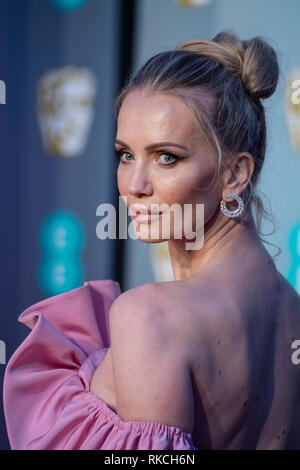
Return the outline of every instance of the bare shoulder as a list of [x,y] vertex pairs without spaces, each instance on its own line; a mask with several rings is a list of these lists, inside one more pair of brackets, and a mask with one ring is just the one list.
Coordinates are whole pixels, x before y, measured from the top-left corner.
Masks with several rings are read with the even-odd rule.
[[117,411],[123,420],[137,420],[164,423],[168,425],[178,427],[190,433],[193,431],[194,407],[189,366],[187,366],[182,346],[183,342],[169,328],[165,306],[168,296],[164,295],[157,284],[147,284],[125,292],[118,299],[110,313],[112,370],[114,374]]
[[[195,356],[195,327],[194,323],[196,316],[192,317],[196,310],[193,306],[193,295],[187,288],[184,281],[170,281],[168,282],[158,282],[145,284],[126,291],[117,298],[112,305],[109,316],[111,334],[121,335],[121,330],[129,327],[135,331],[138,337],[142,338],[146,330],[147,333],[143,340],[149,343],[149,347],[155,346],[156,350],[162,353],[168,352],[169,360],[175,360],[185,364],[187,368],[191,369],[194,356]],[[205,338],[204,328],[202,328],[201,333]]]
[[152,315],[152,318],[159,317],[159,313],[161,312],[162,303],[160,298],[158,298],[159,290],[156,283],[147,283],[127,290],[117,297],[112,304],[110,310],[110,318],[115,315],[119,317],[133,315],[134,319],[143,315]]
[[[124,351],[130,355],[131,348],[130,345],[139,343],[143,341],[146,348],[150,341],[151,335],[155,337],[156,322],[151,321],[151,332],[148,327],[148,337],[145,333],[145,323],[146,315],[151,311],[149,302],[153,297],[153,293],[152,284],[135,287],[121,294],[115,299],[110,308],[109,315],[109,322],[112,345],[108,350],[103,360],[94,372],[91,384],[90,391],[100,398],[113,410],[117,411],[117,402],[115,378],[113,363],[112,358],[112,350],[114,351],[114,355],[118,357],[118,348],[122,349],[120,355],[124,358]],[[132,342],[132,336],[141,341]],[[134,357],[134,350],[131,355]]]
[[[195,357],[199,358],[200,354],[207,355],[210,344],[212,316],[213,316],[212,307],[215,303],[212,299],[216,297],[213,295],[211,285],[207,279],[196,286],[185,280],[178,281],[158,282],[145,284],[129,290],[118,297],[112,306],[110,317],[126,316],[126,322],[136,323],[140,317],[144,323],[148,321],[164,341],[170,345],[170,350],[191,367]],[[203,346],[200,352],[198,347],[199,343]]]
[[[168,285],[174,283],[162,283],[156,282],[141,285],[126,291],[116,298],[111,307],[109,314],[110,329],[112,334],[118,329],[120,334],[121,329],[130,326],[131,330],[141,337],[147,332],[144,338],[145,341],[155,341],[156,347],[168,350],[170,354],[173,349],[174,341],[172,343],[172,338],[177,337],[174,334],[176,312],[174,310],[176,306],[176,302],[174,298],[175,290]],[[184,337],[177,335],[178,343],[183,343]],[[170,321],[170,315],[173,311],[173,321]],[[178,357],[180,355],[178,350]]]
[[[193,291],[187,287],[185,281],[169,281],[167,282],[157,282],[144,284],[128,290],[124,292],[116,298],[111,307],[110,315],[128,315],[133,314],[135,317],[143,315],[150,315],[152,320],[156,320],[160,323],[164,321],[175,326],[177,325],[176,319],[182,324],[186,324],[190,319],[190,315],[193,310],[192,306],[194,302],[192,297]],[[204,303],[204,288],[198,287],[198,293],[202,290],[203,294],[199,295]]]

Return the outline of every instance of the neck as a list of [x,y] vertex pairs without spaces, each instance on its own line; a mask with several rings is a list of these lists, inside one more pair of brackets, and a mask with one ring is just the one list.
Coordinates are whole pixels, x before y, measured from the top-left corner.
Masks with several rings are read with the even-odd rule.
[[247,207],[242,215],[236,218],[228,218],[218,209],[211,219],[204,225],[204,241],[202,247],[197,250],[186,250],[185,245],[188,240],[184,239],[181,240],[173,239],[168,242],[170,256],[175,280],[182,280],[191,277],[208,265],[222,258],[233,249],[235,249],[241,243],[251,243],[262,244],[258,234],[253,216],[250,207]]

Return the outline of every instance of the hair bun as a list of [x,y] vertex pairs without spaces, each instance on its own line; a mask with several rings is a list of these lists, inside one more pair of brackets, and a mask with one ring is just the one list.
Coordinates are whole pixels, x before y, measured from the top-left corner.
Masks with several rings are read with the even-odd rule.
[[229,30],[224,30],[215,36],[211,41],[207,40],[193,40],[181,43],[177,45],[176,49],[186,50],[207,56],[211,59],[223,65],[230,74],[240,77],[246,91],[254,98],[268,98],[274,93],[279,79],[279,67],[275,50],[265,40],[258,36],[242,41],[233,33]]
[[231,49],[235,64],[239,55],[240,59],[240,77],[245,88],[252,97],[264,99],[270,97],[275,91],[279,77],[279,68],[277,55],[273,47],[268,44],[262,37],[258,36],[242,41],[234,34],[226,31],[223,31],[213,38],[214,42]]

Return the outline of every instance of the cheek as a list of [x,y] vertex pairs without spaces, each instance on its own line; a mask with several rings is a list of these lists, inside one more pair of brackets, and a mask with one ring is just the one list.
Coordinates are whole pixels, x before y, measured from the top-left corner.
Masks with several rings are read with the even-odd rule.
[[212,194],[215,190],[213,189],[214,185],[213,182],[216,170],[214,166],[210,166],[206,165],[207,166],[203,166],[195,168],[193,172],[190,173],[189,183],[188,186],[189,194],[191,199],[195,199],[199,198],[204,199],[210,198]]
[[153,185],[154,194],[157,195],[159,200],[170,205],[174,203],[179,203],[184,200],[186,196],[189,191],[189,186],[187,182],[184,177],[177,175],[172,175],[168,174],[161,177],[156,177],[155,182]]
[[[210,190],[206,189],[211,182],[214,175],[215,168],[213,167],[198,165],[192,165],[182,171],[172,175],[166,169],[165,173],[155,174],[151,180],[153,188],[153,193],[158,196],[159,200],[169,204],[175,203],[196,202],[198,198],[203,199],[209,196]],[[125,171],[120,165],[117,172],[117,182],[120,195],[127,195],[130,182],[130,172]]]
[[164,185],[160,191],[160,198],[170,205],[174,203],[180,203],[184,201],[188,196],[189,192],[188,186],[183,182],[179,180],[177,183],[167,184]]
[[189,203],[196,202],[197,200],[205,198],[207,191],[205,188],[207,188],[213,176],[207,169],[204,171],[198,168],[193,168],[170,181],[166,181],[161,192],[165,195],[165,199],[168,199],[169,201],[183,203]]

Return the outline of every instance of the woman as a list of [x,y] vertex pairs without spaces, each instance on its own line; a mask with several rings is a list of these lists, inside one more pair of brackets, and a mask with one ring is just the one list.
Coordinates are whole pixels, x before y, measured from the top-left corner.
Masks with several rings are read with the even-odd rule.
[[[149,59],[132,77],[117,99],[118,123],[116,149],[120,160],[118,168],[118,188],[129,209],[143,206],[147,212],[159,205],[155,216],[133,217],[137,234],[141,241],[154,243],[168,240],[175,281],[144,284],[120,295],[119,286],[112,281],[91,281],[80,288],[43,301],[27,309],[19,319],[34,330],[11,358],[6,370],[4,389],[4,403],[9,437],[13,447],[25,448],[114,449],[300,449],[300,381],[299,366],[292,361],[293,341],[300,338],[300,296],[277,270],[273,260],[263,245],[251,211],[251,203],[256,204],[258,220],[264,211],[260,198],[254,193],[265,156],[266,140],[265,114],[261,99],[272,96],[280,74],[275,50],[258,36],[243,42],[230,32],[222,32],[211,41],[201,40],[182,43],[173,50],[160,53]],[[185,204],[204,205],[203,244],[199,249],[188,248],[183,223],[177,221],[171,208],[174,203],[185,209]],[[170,221],[170,236],[166,238],[162,227],[165,219]],[[193,231],[200,230],[194,211],[191,215]],[[155,226],[158,231],[154,239],[151,231]]]

